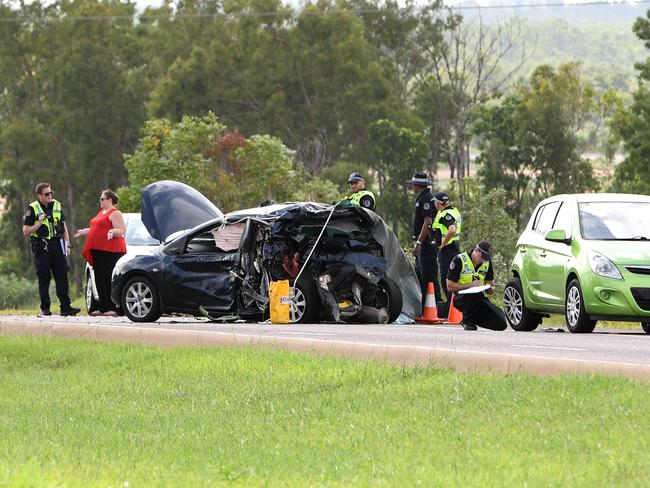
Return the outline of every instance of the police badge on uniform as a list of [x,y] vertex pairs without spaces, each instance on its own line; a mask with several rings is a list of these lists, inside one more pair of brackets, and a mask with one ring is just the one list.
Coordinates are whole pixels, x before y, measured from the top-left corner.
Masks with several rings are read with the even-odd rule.
[[426,210],[429,210],[430,206],[430,204],[428,203],[424,203],[423,207],[425,211]]
[[32,213],[31,207],[30,210],[29,208],[25,214],[25,217],[29,217],[33,214]]

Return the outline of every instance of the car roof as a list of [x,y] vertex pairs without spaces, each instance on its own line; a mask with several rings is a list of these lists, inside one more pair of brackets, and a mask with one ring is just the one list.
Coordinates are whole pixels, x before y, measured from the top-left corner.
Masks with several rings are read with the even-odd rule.
[[562,194],[553,196],[543,200],[540,204],[548,203],[553,201],[566,200],[572,200],[579,203],[592,202],[650,202],[650,196],[638,194],[614,193],[583,193],[581,194]]

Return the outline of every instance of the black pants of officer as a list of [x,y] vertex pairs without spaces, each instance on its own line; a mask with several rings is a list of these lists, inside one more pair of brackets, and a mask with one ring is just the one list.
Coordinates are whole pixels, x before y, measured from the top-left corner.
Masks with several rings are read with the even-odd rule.
[[117,306],[111,301],[111,284],[112,272],[117,261],[125,253],[116,253],[91,249],[95,279],[95,283],[97,288],[99,299],[99,312],[117,311]]
[[463,314],[463,321],[468,324],[477,326],[493,330],[501,331],[507,329],[507,323],[503,311],[495,305],[481,292],[476,294],[456,295],[454,299],[454,306],[460,310]]
[[455,256],[459,254],[459,250],[457,246],[453,245],[449,245],[442,248],[438,250],[438,262],[440,273],[440,281],[441,287],[445,294],[446,299],[449,301],[451,297],[451,295],[447,288],[447,284],[446,283],[450,264]]
[[441,302],[440,283],[439,285],[438,274],[437,248],[426,242],[422,244],[420,253],[416,258],[416,273],[421,286],[422,294],[422,307],[424,307],[429,282],[433,282],[436,302]]
[[51,277],[54,277],[56,288],[56,293],[60,303],[61,311],[65,311],[71,308],[71,304],[69,296],[69,286],[67,272],[68,271],[66,259],[61,248],[60,239],[52,239],[47,241],[47,246],[44,245],[34,253],[34,257],[36,272],[38,279],[39,292],[41,304],[40,306],[42,311],[49,311],[51,304],[49,293],[49,288]]

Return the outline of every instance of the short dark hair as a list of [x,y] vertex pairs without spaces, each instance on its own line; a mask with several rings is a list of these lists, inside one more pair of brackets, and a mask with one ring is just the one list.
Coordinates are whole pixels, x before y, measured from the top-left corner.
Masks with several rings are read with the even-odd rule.
[[119,199],[117,195],[111,190],[107,189],[102,191],[102,196],[106,197],[111,199],[113,205],[117,204]]
[[43,189],[50,187],[51,187],[50,183],[40,183],[36,185],[35,190],[38,195],[42,194]]

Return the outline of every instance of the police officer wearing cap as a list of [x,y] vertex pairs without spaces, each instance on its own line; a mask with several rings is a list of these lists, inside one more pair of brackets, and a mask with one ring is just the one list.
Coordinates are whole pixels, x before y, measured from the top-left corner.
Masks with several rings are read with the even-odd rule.
[[70,251],[69,236],[61,203],[53,198],[53,192],[49,183],[41,183],[36,186],[37,200],[31,203],[25,213],[23,229],[23,234],[30,237],[30,242],[33,253],[39,288],[41,315],[51,315],[49,290],[50,278],[54,276],[57,297],[59,298],[61,315],[66,316],[76,315],[80,310],[71,306],[68,282],[66,256]]
[[[492,295],[495,291],[494,282],[494,272],[491,260],[492,250],[490,243],[484,240],[479,242],[471,253],[461,253],[454,258],[450,265],[446,283],[449,291],[455,294],[454,304],[463,314],[462,326],[466,330],[477,330],[477,326],[500,331],[506,329],[507,325],[503,311],[489,301],[488,295]],[[468,294],[458,294],[459,291],[486,285],[491,285],[486,291]]]
[[422,305],[424,306],[429,281],[433,283],[436,302],[441,302],[440,286],[438,278],[437,247],[431,240],[429,231],[436,215],[436,211],[433,200],[433,196],[429,188],[432,184],[425,173],[416,171],[411,180],[405,182],[413,187],[413,191],[417,196],[412,227],[412,235],[415,242],[411,253],[416,257],[416,273],[421,286],[422,296]]
[[365,181],[359,172],[354,172],[349,177],[347,182],[350,186],[351,190],[353,193],[347,197],[344,201],[348,201],[354,205],[375,211],[375,198],[373,193],[365,189]]
[[449,197],[446,192],[439,192],[434,195],[434,202],[437,213],[432,225],[433,237],[439,248],[438,255],[438,262],[440,273],[440,279],[442,287],[448,300],[451,298],[446,285],[448,272],[450,264],[454,257],[460,253],[460,248],[459,244],[461,232],[462,221],[460,212],[450,204]]

